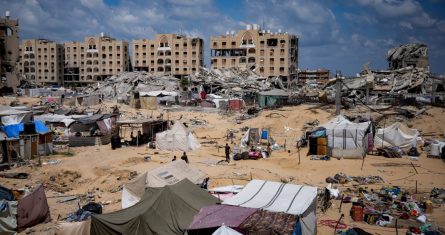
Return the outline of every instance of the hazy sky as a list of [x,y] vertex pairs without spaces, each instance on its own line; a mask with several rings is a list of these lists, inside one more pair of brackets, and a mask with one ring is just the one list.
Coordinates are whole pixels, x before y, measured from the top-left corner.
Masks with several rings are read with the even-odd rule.
[[369,62],[372,69],[383,69],[387,68],[386,55],[388,48],[411,42],[420,42],[428,44],[431,68],[434,73],[445,74],[445,0],[402,1],[398,0],[246,0],[0,0],[0,12],[10,10],[12,18],[19,18],[21,39],[36,38],[46,38],[62,42],[66,41],[81,40],[86,36],[98,35],[105,32],[115,38],[128,40],[144,38],[150,38],[159,33],[183,33],[187,35],[203,37],[205,41],[205,63],[209,64],[209,36],[223,34],[227,31],[243,29],[247,23],[256,23],[274,32],[279,30],[299,35],[300,40],[299,67],[304,69],[327,68],[333,72],[340,70],[347,75],[356,74],[362,69],[362,65]]

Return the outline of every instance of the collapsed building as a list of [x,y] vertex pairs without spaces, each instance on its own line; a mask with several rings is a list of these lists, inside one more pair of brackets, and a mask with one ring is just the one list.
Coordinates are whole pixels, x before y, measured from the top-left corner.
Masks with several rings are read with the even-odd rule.
[[19,51],[18,20],[10,19],[10,12],[6,11],[5,18],[0,18],[0,85],[1,89],[0,94],[4,94],[11,93],[15,92],[18,82],[15,65],[19,58]]
[[390,49],[388,52],[387,59],[389,63],[389,69],[394,70],[403,68],[407,67],[422,68],[428,69],[428,50],[427,45],[423,44],[415,43],[411,43],[413,44],[408,44],[402,45],[398,47]]

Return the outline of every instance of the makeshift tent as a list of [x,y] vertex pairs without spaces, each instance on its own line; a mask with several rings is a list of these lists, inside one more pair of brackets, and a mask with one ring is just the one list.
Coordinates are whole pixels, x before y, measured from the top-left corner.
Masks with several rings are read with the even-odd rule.
[[14,201],[1,200],[0,203],[0,234],[4,235],[15,234],[16,234],[17,226],[17,203],[18,202]]
[[241,148],[245,148],[252,145],[256,145],[260,140],[259,129],[257,128],[249,128],[245,133],[242,138],[240,142],[240,146]]
[[401,148],[407,150],[412,147],[417,147],[417,138],[419,137],[419,133],[416,129],[412,129],[408,127],[404,124],[397,122],[385,128],[377,129],[376,134],[374,138],[374,143],[375,147],[387,147],[396,146]]
[[258,210],[246,219],[239,227],[243,231],[247,231],[247,234],[301,234],[300,227],[301,223],[297,222],[299,216],[290,214],[273,212],[262,210]]
[[235,230],[231,229],[231,228],[224,225],[221,226],[221,227],[217,229],[214,233],[211,234],[214,235],[243,235]]
[[259,92],[258,95],[258,103],[260,107],[270,107],[282,105],[287,103],[288,98],[289,94],[286,91],[278,89],[272,89],[274,90]]
[[328,141],[328,146],[332,151],[332,157],[355,158],[360,158],[364,157],[368,149],[369,138],[373,139],[372,138],[372,133],[371,122],[354,123],[348,120],[340,115],[321,126],[326,129],[326,133]]
[[442,148],[445,146],[445,142],[441,142],[441,141],[434,140],[430,145],[429,149],[427,153],[427,156],[437,157],[441,156],[442,152]]
[[140,202],[131,207],[122,210],[107,214],[99,215],[93,215],[91,222],[91,234],[131,234],[135,235],[140,234],[161,234],[165,235],[174,234],[183,234],[185,230],[192,221],[194,216],[202,207],[218,203],[220,201],[188,180],[184,179],[176,184],[167,186],[160,188],[148,188],[145,193]]
[[184,126],[180,122],[176,122],[171,128],[172,129],[156,134],[156,148],[160,150],[175,151],[187,151],[194,150],[200,147],[200,145],[195,137],[192,132],[191,132]]
[[242,191],[233,197],[224,201],[223,204],[252,208],[261,208],[268,211],[285,213],[299,216],[300,218],[296,226],[301,227],[302,234],[316,234],[316,217],[317,187],[304,186],[259,180],[251,180]]
[[193,234],[196,233],[190,230],[200,230],[195,232],[202,235],[205,229],[213,229],[213,231],[217,228],[223,224],[233,228],[238,228],[247,218],[259,209],[253,208],[248,208],[226,205],[213,205],[204,207],[194,216],[193,221],[190,225],[188,229],[189,229],[189,234]]
[[151,187],[162,187],[166,185],[171,185],[177,183],[182,180],[185,179],[191,180],[190,181],[195,184],[201,184],[204,180],[206,178],[206,174],[198,169],[193,167],[181,160],[177,160],[163,165],[150,171],[145,173],[137,178],[133,181],[129,183],[123,185],[122,196],[122,208],[127,208],[135,204],[140,200],[144,193],[146,188]]
[[91,220],[85,220],[87,221],[73,222],[60,222],[57,224],[56,231],[56,235],[90,235]]
[[31,227],[41,223],[46,223],[51,220],[49,207],[47,201],[43,186],[41,184],[37,189],[30,194],[23,198],[18,201],[17,223],[19,232],[29,227]]

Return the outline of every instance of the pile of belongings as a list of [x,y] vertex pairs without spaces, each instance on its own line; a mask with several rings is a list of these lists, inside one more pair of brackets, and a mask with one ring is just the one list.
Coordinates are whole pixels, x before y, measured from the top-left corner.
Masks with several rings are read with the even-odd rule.
[[396,147],[385,147],[381,148],[377,148],[377,150],[379,153],[379,155],[382,155],[387,158],[400,158],[402,157],[401,153],[403,153]]
[[0,234],[14,234],[18,231],[19,233],[27,228],[32,227],[38,224],[50,222],[51,220],[50,212],[43,186],[41,184],[31,192],[26,194],[26,191],[12,190],[2,186],[0,186]]
[[326,177],[326,182],[329,183],[345,184],[351,182],[351,181],[355,181],[361,185],[372,184],[380,183],[384,183],[384,181],[382,177],[369,175],[370,176],[349,176],[344,173],[339,173],[335,175],[327,178]]
[[66,219],[67,222],[75,222],[84,221],[90,218],[92,214],[102,214],[102,205],[99,204],[94,202],[90,202],[77,210],[77,211],[69,215]]

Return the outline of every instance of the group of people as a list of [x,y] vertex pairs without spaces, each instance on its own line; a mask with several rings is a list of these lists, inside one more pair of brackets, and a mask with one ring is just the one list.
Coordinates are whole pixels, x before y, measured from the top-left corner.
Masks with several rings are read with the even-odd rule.
[[148,143],[149,141],[148,135],[147,134],[143,134],[140,130],[137,132],[137,136],[134,136],[133,132],[131,132],[130,139],[131,137],[130,144],[132,146],[136,146]]
[[[188,156],[187,157],[186,152],[183,152],[183,155],[181,156],[181,160],[185,161],[187,164],[189,163]],[[176,155],[175,155],[172,160],[172,161],[176,161],[177,159]]]

